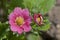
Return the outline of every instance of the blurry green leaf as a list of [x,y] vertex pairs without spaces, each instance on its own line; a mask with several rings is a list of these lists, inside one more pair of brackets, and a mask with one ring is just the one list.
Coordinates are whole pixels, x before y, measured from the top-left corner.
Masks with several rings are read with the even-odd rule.
[[41,37],[38,35],[32,34],[28,34],[27,36],[27,40],[41,40]]
[[18,35],[17,37],[17,34],[13,34],[13,32],[9,31],[7,34],[7,39],[10,40],[26,40],[25,36],[23,35],[25,34]]
[[7,29],[9,25],[5,23],[1,23],[0,21],[0,38],[4,37],[4,35],[6,35],[7,31],[6,33],[6,29]]
[[37,12],[41,12],[43,15],[43,13],[47,13],[54,5],[56,0],[23,0],[24,2],[23,3],[26,8],[29,8],[30,11]]
[[43,25],[45,26],[38,27],[38,30],[42,31],[46,31],[50,28],[50,24],[49,23],[47,24]]
[[12,9],[8,9],[8,10],[9,15],[12,11]]
[[56,1],[57,0],[46,0],[39,5],[41,6],[40,11],[42,13],[47,13],[54,5]]
[[40,31],[47,31],[50,27],[50,23],[47,23],[41,26],[37,26],[37,24],[34,28],[34,25],[32,28],[37,31],[39,30]]
[[23,7],[21,8],[25,7],[22,5],[23,0],[10,0],[9,6],[10,5],[9,7],[10,9],[14,9],[16,7]]

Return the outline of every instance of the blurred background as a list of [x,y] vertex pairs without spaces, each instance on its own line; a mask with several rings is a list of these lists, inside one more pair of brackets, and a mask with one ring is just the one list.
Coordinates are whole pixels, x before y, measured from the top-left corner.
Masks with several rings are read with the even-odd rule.
[[49,35],[51,36],[57,39],[52,39],[54,40],[60,40],[60,0],[56,0],[56,4],[55,5],[52,9],[53,10],[49,11],[48,16],[49,14],[49,19],[51,23],[51,27],[49,31],[47,33],[51,34]]

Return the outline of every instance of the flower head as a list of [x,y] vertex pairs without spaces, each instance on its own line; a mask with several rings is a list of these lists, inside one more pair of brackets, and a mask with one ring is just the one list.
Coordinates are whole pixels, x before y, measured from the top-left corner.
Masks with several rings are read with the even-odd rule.
[[41,14],[34,14],[34,21],[39,25],[41,25],[43,22],[43,18]]
[[29,32],[31,29],[30,22],[31,24],[31,17],[30,17],[28,9],[22,9],[18,7],[16,7],[13,12],[9,15],[9,21],[10,27],[13,32],[18,32],[20,34],[23,32]]

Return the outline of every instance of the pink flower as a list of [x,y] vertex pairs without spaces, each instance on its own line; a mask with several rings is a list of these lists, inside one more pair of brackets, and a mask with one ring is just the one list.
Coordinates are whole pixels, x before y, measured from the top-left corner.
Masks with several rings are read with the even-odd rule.
[[16,32],[18,32],[20,34],[23,32],[29,32],[31,29],[30,22],[31,24],[31,17],[30,17],[28,9],[22,9],[18,7],[16,7],[13,12],[9,15],[9,22],[11,31]]
[[39,25],[43,24],[43,18],[41,14],[34,14],[34,21]]

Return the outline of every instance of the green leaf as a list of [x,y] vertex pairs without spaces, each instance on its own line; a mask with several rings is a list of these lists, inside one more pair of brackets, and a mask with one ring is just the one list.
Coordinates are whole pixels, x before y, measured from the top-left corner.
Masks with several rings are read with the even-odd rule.
[[43,13],[47,13],[54,5],[56,1],[57,0],[46,0],[40,4],[41,8],[40,6],[40,12]]
[[9,7],[10,9],[14,9],[15,7],[19,7],[23,8],[24,7],[22,3],[24,1],[22,0],[10,0]]
[[6,30],[7,29],[9,25],[6,23],[1,23],[0,21],[0,38],[5,37],[3,36],[7,33]]
[[13,32],[9,31],[6,36],[7,36],[7,39],[10,40],[26,40],[25,36],[23,35],[25,34],[20,34],[22,35],[15,33],[17,34],[13,34]]
[[23,0],[23,5],[27,8],[29,8],[29,10],[35,13],[35,12],[39,12],[43,14],[43,13],[47,13],[54,5],[56,0]]
[[46,31],[50,28],[50,24],[45,24],[44,26],[38,27],[38,30],[42,31]]
[[42,39],[39,35],[31,34],[33,33],[27,35],[27,40],[41,40]]

